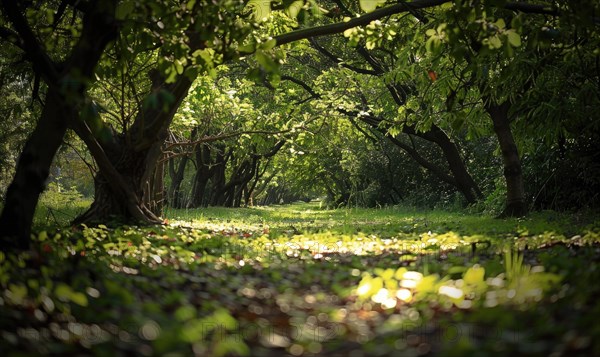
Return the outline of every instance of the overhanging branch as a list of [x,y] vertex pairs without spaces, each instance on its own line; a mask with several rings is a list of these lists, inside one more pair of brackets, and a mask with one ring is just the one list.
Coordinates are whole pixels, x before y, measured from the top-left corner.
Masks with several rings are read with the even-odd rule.
[[274,37],[278,46],[307,38],[323,36],[340,33],[348,29],[360,26],[368,25],[372,21],[400,13],[410,12],[411,10],[415,10],[437,6],[441,5],[449,1],[447,0],[417,0],[409,3],[404,2],[379,9],[352,19],[346,22],[342,22],[299,30],[287,33]]
[[[393,15],[409,12],[416,15],[416,10],[435,7],[443,4],[449,2],[448,0],[416,0],[411,2],[403,2],[375,10],[369,13],[354,18],[348,21],[314,27],[295,31],[287,33],[274,37],[277,46],[304,39],[329,35],[341,33],[348,29],[360,26],[368,25],[370,22]],[[559,10],[551,5],[545,5],[516,2],[504,4],[503,8],[514,11],[519,11],[525,13],[551,15],[556,16],[560,14]]]

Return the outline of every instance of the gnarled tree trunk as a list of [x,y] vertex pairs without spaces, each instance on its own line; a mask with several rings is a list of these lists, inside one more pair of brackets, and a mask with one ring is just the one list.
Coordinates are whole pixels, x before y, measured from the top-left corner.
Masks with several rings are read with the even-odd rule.
[[[156,71],[150,74],[153,83],[152,87],[153,93],[166,92],[172,94],[172,101],[164,102],[160,98],[157,106],[146,108],[139,113],[129,132],[107,137],[95,136],[87,126],[79,124],[75,126],[76,133],[83,139],[100,169],[95,178],[96,188],[94,200],[89,210],[79,217],[73,223],[81,223],[110,220],[116,218],[123,221],[133,221],[141,223],[158,224],[163,222],[146,204],[145,189],[155,172],[159,159],[162,154],[162,147],[167,137],[169,127],[177,110],[192,84],[192,80],[185,76],[181,76],[173,83],[167,83],[165,78]],[[104,133],[110,132],[110,128],[104,128]]]
[[166,160],[162,151],[154,172],[150,177],[145,187],[143,195],[144,199],[144,203],[155,216],[162,216],[166,198],[164,181]]
[[[96,159],[100,168],[94,179],[95,183],[95,190],[94,201],[88,210],[74,220],[74,224],[106,221],[116,219],[122,222],[158,223],[162,222],[145,203],[144,196],[146,187],[149,183],[146,173],[149,157],[146,152],[136,152],[126,146],[118,146],[122,150],[104,151],[106,160]],[[92,149],[92,154],[96,151]]]

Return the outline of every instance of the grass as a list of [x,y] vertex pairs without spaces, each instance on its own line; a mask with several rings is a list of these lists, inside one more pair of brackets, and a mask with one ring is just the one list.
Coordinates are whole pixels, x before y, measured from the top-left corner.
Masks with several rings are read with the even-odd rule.
[[594,283],[600,279],[600,224],[597,216],[541,212],[524,219],[501,220],[460,213],[390,209],[323,209],[316,203],[283,206],[230,209],[172,210],[166,213],[171,225],[159,227],[98,227],[60,228],[43,224],[36,227],[36,251],[0,255],[0,281],[3,291],[0,301],[0,348],[6,355],[73,354],[98,355],[298,356],[493,355],[600,355],[600,330],[596,323],[600,310],[596,302],[600,287]]
[[55,227],[67,226],[78,216],[84,212],[92,204],[92,199],[84,197],[75,190],[68,190],[63,189],[59,191],[55,189],[44,190],[41,196],[38,204],[36,208],[36,212],[34,218],[34,226],[40,229]]
[[379,234],[385,237],[391,237],[399,233],[423,233],[430,232],[441,233],[452,231],[464,235],[480,234],[492,238],[505,238],[510,236],[547,234],[551,232],[565,236],[572,236],[597,221],[597,215],[591,213],[575,215],[558,213],[553,211],[535,212],[525,218],[497,219],[491,216],[483,216],[458,212],[422,210],[399,208],[371,209],[361,208],[338,209],[334,210],[322,208],[319,203],[298,203],[290,205],[233,209],[217,207],[213,207],[194,210],[169,210],[165,213],[171,220],[194,223],[201,226],[214,221],[231,226],[250,225],[256,226],[267,225],[279,232],[291,229],[304,232],[330,231],[342,234],[351,234],[361,232],[369,234]]

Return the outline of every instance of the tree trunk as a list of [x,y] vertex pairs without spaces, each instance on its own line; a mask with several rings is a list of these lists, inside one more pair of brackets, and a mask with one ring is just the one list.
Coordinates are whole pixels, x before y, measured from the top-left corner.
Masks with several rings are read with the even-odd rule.
[[162,154],[157,164],[154,172],[145,188],[143,196],[145,201],[144,203],[155,216],[162,216],[165,202],[165,188],[164,184],[165,166],[164,154]]
[[521,164],[517,148],[510,127],[510,122],[508,114],[511,105],[508,101],[498,105],[490,104],[486,104],[486,110],[492,119],[494,131],[498,139],[502,155],[507,191],[506,203],[505,208],[499,217],[518,217],[527,214],[527,205],[525,199],[525,194],[523,181]]
[[[150,107],[140,111],[129,132],[108,138],[96,137],[86,126],[76,122],[75,130],[85,143],[98,165],[99,171],[95,178],[96,186],[94,201],[88,211],[75,219],[74,223],[83,223],[118,219],[122,221],[152,224],[159,224],[163,221],[146,206],[145,189],[151,178],[155,173],[157,164],[162,153],[162,147],[167,137],[169,125],[181,103],[186,96],[192,82],[187,76],[181,76],[173,83],[166,83],[166,79],[157,72],[151,72],[152,88],[154,93],[164,91],[171,93],[174,100],[169,103],[161,103],[156,107]],[[129,138],[137,139],[131,142]],[[168,110],[163,109],[168,106]]]
[[[115,152],[106,151],[104,157],[96,153],[96,148],[92,147],[91,151],[95,158],[100,170],[95,177],[95,191],[94,200],[91,206],[86,212],[75,219],[73,224],[88,223],[116,220],[129,223],[144,223],[157,224],[163,222],[150,209],[146,204],[148,200],[144,198],[145,189],[149,182],[146,172],[146,160],[157,160],[146,152],[137,152],[126,146],[120,146],[121,152]],[[85,137],[86,145],[89,138]]]
[[[188,207],[193,208],[204,206],[208,204],[207,198],[205,193],[209,180],[214,176],[217,166],[213,166],[212,155],[212,151],[210,146],[201,144],[196,147],[196,151],[195,155],[196,159],[196,172],[192,189],[191,198]],[[223,154],[217,153],[216,156],[216,161],[220,160]]]
[[469,173],[457,147],[450,139],[442,129],[435,125],[433,125],[429,131],[416,134],[422,137],[437,144],[441,149],[444,154],[450,170],[455,181],[455,186],[463,195],[470,205],[483,198],[483,194]]
[[183,181],[186,166],[189,159],[188,156],[183,156],[180,161],[178,165],[176,171],[174,165],[175,159],[173,158],[169,160],[169,169],[171,181],[171,184],[168,191],[168,204],[173,208],[182,208],[184,207],[182,194],[181,189],[181,185]]
[[260,171],[260,161],[257,165],[256,170],[257,172],[249,185],[246,185],[243,195],[244,195],[244,204],[246,207],[250,206],[250,207],[254,206],[254,199],[255,191],[260,179],[264,176],[271,160],[270,162],[270,158]]
[[231,151],[224,153],[224,151],[219,151],[217,154],[216,164],[214,167],[215,172],[212,178],[212,196],[210,199],[210,204],[213,206],[221,206],[224,204],[225,198],[223,195],[225,191],[226,177],[225,173],[227,164],[230,160],[231,155]]
[[40,195],[44,189],[45,185],[53,159],[61,144],[67,129],[67,118],[71,115],[70,110],[65,105],[65,98],[63,98],[53,90],[49,90],[46,96],[46,102],[40,118],[36,127],[28,139],[18,161],[14,178],[7,190],[4,208],[0,217],[2,248],[14,248],[25,249],[29,246],[31,227],[37,203]]

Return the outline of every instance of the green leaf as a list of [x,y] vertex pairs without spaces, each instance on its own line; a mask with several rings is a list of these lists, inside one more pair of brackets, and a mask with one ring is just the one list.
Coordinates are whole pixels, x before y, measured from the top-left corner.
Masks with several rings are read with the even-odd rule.
[[489,47],[495,49],[497,49],[502,47],[502,42],[498,36],[494,36],[490,38],[489,39]]
[[455,131],[459,131],[462,127],[464,123],[464,117],[458,116],[457,116],[455,120],[453,120],[451,125],[453,130]]
[[284,6],[286,10],[286,13],[292,18],[296,18],[302,9],[304,5],[304,1],[302,0],[287,0],[285,1],[284,2]]
[[271,11],[271,0],[250,0],[246,6],[254,15],[255,21],[260,22],[267,18]]
[[389,268],[384,270],[382,269],[378,269],[380,270],[375,272],[385,280],[393,279],[395,272],[393,269]]
[[267,54],[263,51],[260,50],[255,53],[255,57],[257,61],[261,66],[264,69],[268,72],[276,71],[278,67],[274,60]]
[[174,62],[174,64],[177,74],[179,74],[179,75],[183,73],[184,67],[182,61],[181,61],[178,59],[177,58]]
[[24,285],[9,284],[9,288],[10,294],[10,298],[14,303],[19,304],[20,304],[27,295],[27,291],[28,291],[27,287]]
[[197,1],[198,0],[189,0],[186,5],[186,7],[188,10],[192,10]]
[[213,57],[214,53],[215,52],[210,49],[204,49],[200,50],[197,50],[193,52],[192,56],[196,59],[197,63],[203,63],[203,67],[208,69],[213,68],[215,64],[214,63]]
[[204,339],[209,332],[217,326],[213,323],[208,323],[202,319],[195,319],[185,323],[182,329],[181,340],[187,342],[196,342]]
[[238,46],[238,51],[243,54],[247,54],[252,53],[255,51],[255,45],[253,44],[247,44],[239,47]]
[[56,287],[55,289],[55,293],[58,298],[62,300],[69,300],[70,297],[72,292],[71,288],[67,285],[63,283],[59,283]]
[[513,17],[513,19],[511,21],[511,28],[517,31],[518,31],[521,29],[522,25],[522,20],[520,15]]
[[475,285],[479,285],[484,282],[485,269],[484,268],[479,266],[480,265],[475,265],[467,270],[464,275],[463,279],[466,284]]
[[367,12],[371,12],[375,10],[379,5],[383,4],[387,1],[385,0],[360,0],[360,6],[363,11]]
[[38,240],[41,242],[46,240],[48,239],[48,235],[46,231],[41,231],[38,236]]
[[269,50],[275,47],[276,43],[276,40],[274,39],[270,39],[262,44],[261,48],[264,50]]
[[69,298],[70,298],[71,301],[81,306],[87,306],[88,304],[88,300],[84,293],[78,292],[72,292]]
[[214,321],[217,325],[226,329],[227,330],[233,330],[237,328],[237,321],[229,314],[228,310],[224,309],[218,309],[213,315]]
[[427,52],[435,54],[437,54],[441,51],[442,47],[442,42],[437,36],[429,38],[426,42],[426,45],[425,45]]
[[508,41],[512,47],[520,47],[521,45],[522,44],[520,35],[515,31],[514,30],[510,30],[506,32],[506,33]]
[[195,317],[196,315],[196,310],[193,306],[189,305],[184,305],[176,310],[174,314],[176,319],[179,321],[186,321],[191,319]]
[[117,7],[116,11],[115,16],[117,20],[122,20],[126,19],[128,15],[132,13],[135,7],[135,2],[131,0],[121,2]]
[[419,293],[426,293],[435,292],[436,290],[436,286],[435,286],[439,277],[436,273],[432,275],[426,276],[420,280],[415,288]]
[[403,267],[401,267],[397,269],[394,276],[397,280],[401,280],[406,272],[408,271],[407,268]]
[[219,341],[214,350],[214,355],[218,357],[227,355],[246,356],[250,356],[250,350],[243,340],[240,339],[239,336],[229,336]]
[[499,29],[503,29],[507,26],[506,25],[505,21],[501,18],[499,19],[495,22],[495,24]]

